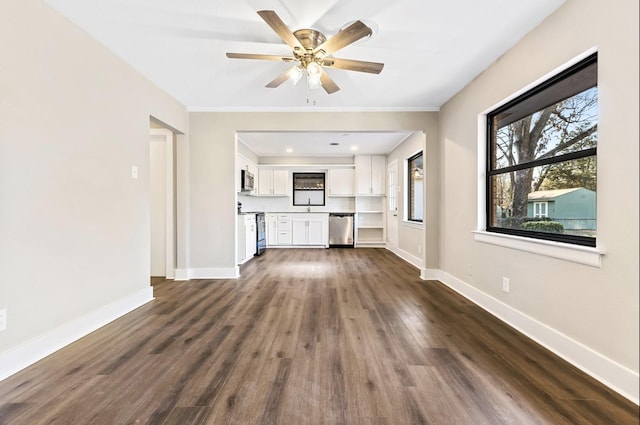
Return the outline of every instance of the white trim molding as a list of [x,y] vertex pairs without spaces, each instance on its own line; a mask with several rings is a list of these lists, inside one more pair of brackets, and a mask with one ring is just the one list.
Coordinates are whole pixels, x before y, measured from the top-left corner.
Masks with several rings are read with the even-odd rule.
[[175,275],[174,280],[179,281],[186,281],[190,279],[189,270],[187,269],[176,269],[175,271]]
[[238,266],[233,267],[225,268],[201,268],[189,269],[188,273],[189,279],[237,279],[240,275]]
[[0,354],[0,380],[4,379],[53,353],[141,306],[153,300],[153,288],[150,286],[71,321]]
[[602,258],[607,252],[600,249],[546,240],[529,238],[512,235],[482,231],[473,231],[475,240],[481,242],[513,249],[559,259],[598,268],[602,267]]
[[602,383],[636,404],[639,402],[640,385],[640,378],[639,374],[623,366],[564,334],[483,292],[463,281],[441,270],[424,270],[421,277],[426,280],[437,280],[452,289],[515,329]]
[[399,248],[392,249],[387,245],[385,248],[393,253],[405,261],[417,268],[422,270],[423,263],[422,259],[411,254]]
[[437,280],[441,281],[442,279],[442,272],[438,269],[421,269],[421,273],[420,278],[423,280]]

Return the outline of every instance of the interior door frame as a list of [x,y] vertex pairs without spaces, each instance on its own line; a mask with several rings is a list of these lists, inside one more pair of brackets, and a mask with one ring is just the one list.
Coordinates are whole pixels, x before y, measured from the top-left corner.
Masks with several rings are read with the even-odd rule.
[[[388,196],[387,209],[386,213],[387,221],[386,226],[387,230],[386,235],[386,245],[390,250],[395,251],[399,249],[399,220],[398,215],[399,209],[398,207],[400,199],[398,171],[398,161],[395,159],[387,165],[387,181],[390,186],[391,181],[390,176],[390,170],[395,169],[395,211],[390,211],[391,187],[388,188],[389,191]],[[395,220],[394,227],[395,225],[395,241],[392,241],[389,236],[390,234],[389,229],[391,228],[390,224],[392,220]]]
[[165,148],[165,174],[166,178],[165,197],[165,252],[165,277],[168,279],[174,279],[176,266],[176,237],[175,214],[175,178],[174,155],[174,133],[167,129],[150,128],[150,141],[159,141],[164,142]]

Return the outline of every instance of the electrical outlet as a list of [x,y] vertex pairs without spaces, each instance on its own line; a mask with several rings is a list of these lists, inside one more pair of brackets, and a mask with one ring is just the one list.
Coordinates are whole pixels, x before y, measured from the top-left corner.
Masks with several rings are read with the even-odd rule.
[[420,245],[418,245],[418,253],[422,253],[422,246]]
[[470,277],[474,276],[473,275],[473,268],[472,264],[468,264],[467,267],[467,275]]
[[7,312],[6,308],[0,310],[0,331],[5,330],[7,327]]
[[502,284],[502,289],[505,293],[509,293],[510,291],[510,282],[509,278],[503,277]]

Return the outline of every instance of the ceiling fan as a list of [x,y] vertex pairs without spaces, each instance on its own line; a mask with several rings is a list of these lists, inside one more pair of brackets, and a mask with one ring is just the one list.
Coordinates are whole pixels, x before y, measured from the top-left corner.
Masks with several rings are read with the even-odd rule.
[[266,87],[273,88],[277,87],[287,80],[297,83],[306,72],[309,88],[323,87],[328,94],[341,90],[323,68],[331,68],[379,74],[383,67],[383,63],[334,58],[332,54],[362,38],[371,35],[373,30],[359,20],[352,23],[328,39],[319,31],[312,29],[301,29],[292,32],[273,10],[263,10],[257,12],[262,18],[292,50],[292,56],[287,56],[241,53],[226,53],[227,58],[270,60],[295,63],[292,67],[267,84]]

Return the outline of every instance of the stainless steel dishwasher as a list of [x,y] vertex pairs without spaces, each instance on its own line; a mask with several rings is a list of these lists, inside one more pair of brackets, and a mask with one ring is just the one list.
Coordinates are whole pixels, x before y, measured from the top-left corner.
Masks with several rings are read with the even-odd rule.
[[354,213],[329,213],[329,247],[354,247]]

